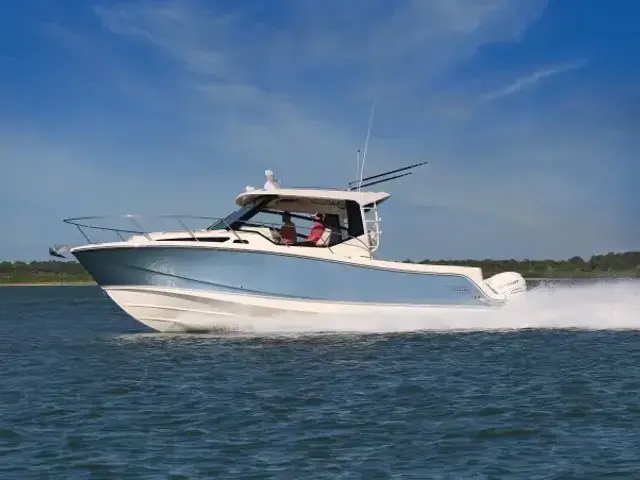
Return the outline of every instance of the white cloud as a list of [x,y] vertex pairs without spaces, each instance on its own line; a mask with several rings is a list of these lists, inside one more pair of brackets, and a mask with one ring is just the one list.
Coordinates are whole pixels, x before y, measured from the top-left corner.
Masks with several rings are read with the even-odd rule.
[[584,67],[588,63],[585,61],[580,61],[541,69],[517,79],[512,83],[498,90],[486,94],[481,97],[481,103],[488,102],[507,97],[518,93],[525,89],[530,88],[538,84],[544,79],[577,69]]
[[[203,109],[191,111],[216,135],[218,147],[224,142],[223,151],[231,151],[245,163],[270,161],[276,169],[285,167],[297,177],[309,172],[305,164],[322,165],[314,175],[326,181],[336,176],[326,171],[338,168],[338,174],[351,174],[353,153],[362,144],[368,108],[374,94],[380,97],[383,115],[411,109],[426,84],[447,73],[447,69],[472,55],[478,47],[488,42],[518,40],[530,21],[537,19],[546,1],[458,0],[383,2],[332,2],[282,2],[284,25],[276,26],[255,18],[256,13],[249,10],[217,11],[208,2],[125,2],[108,9],[96,9],[99,17],[110,31],[154,46],[174,60],[183,70],[186,84],[206,102]],[[371,161],[374,166],[378,155],[372,153]],[[362,119],[364,123],[354,123],[354,117]],[[391,154],[378,151],[381,158]],[[376,132],[383,134],[377,122]]]
[[275,8],[282,11],[282,17],[272,24],[244,5],[233,11],[217,11],[212,2],[170,1],[121,2],[112,8],[96,8],[97,12],[104,25],[114,33],[145,41],[169,55],[189,72],[207,75],[210,80],[245,84],[251,81],[284,91],[292,85],[286,79],[307,80],[315,84],[313,73],[323,78],[334,73],[341,75],[342,91],[348,86],[350,95],[363,88],[370,91],[372,87],[394,87],[399,79],[405,87],[409,84],[421,85],[473,54],[479,46],[492,42],[518,40],[529,23],[537,19],[547,3],[541,0],[435,0],[427,2],[412,0],[390,2],[380,1],[283,1]]

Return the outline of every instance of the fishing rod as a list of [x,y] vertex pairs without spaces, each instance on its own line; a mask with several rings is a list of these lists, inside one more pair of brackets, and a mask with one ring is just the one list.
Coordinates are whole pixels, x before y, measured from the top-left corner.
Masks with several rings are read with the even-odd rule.
[[[349,182],[349,190],[353,190],[355,187],[352,185],[361,182],[372,180],[408,170],[424,165],[428,163],[428,161],[424,161],[415,164],[400,168],[392,170],[379,174],[371,176],[357,180]],[[365,185],[360,185],[360,188],[365,186],[369,186],[374,184],[381,183],[384,181],[390,180],[408,175],[409,173],[405,174],[377,181],[378,182],[369,183]]]
[[[395,179],[407,176],[412,174],[412,172],[402,174],[398,175],[388,178],[386,178],[372,182],[361,185],[359,185],[359,188],[366,187],[379,184],[382,183]],[[355,189],[357,187],[350,187],[349,190],[351,191]]]

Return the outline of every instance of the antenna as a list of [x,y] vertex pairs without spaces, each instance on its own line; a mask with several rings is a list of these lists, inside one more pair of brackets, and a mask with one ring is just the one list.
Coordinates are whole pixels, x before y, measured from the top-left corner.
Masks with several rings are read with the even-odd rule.
[[[413,173],[409,172],[389,177],[390,175],[402,172],[427,164],[427,161],[420,162],[412,165],[392,170],[379,174],[367,177],[364,177],[364,168],[368,149],[368,145],[371,134],[376,103],[377,99],[374,97],[370,112],[368,126],[362,159],[360,159],[361,150],[357,149],[357,175],[355,180],[348,183],[348,191],[357,190],[359,193],[363,187],[367,187],[410,175]],[[369,180],[380,179],[372,182]],[[365,181],[369,182],[363,185]]]
[[376,102],[376,99],[374,98],[370,113],[367,133],[365,143],[363,155],[362,162],[359,175],[360,183],[359,188],[358,186],[358,191],[360,191],[363,178],[364,167],[366,159],[368,148],[368,144],[372,128],[374,114]]

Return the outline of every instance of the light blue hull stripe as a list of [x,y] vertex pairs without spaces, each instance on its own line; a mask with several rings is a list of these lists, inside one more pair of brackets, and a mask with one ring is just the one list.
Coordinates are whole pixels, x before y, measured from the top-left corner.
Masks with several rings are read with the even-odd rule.
[[267,253],[217,249],[168,247],[138,248],[123,247],[74,252],[75,256],[101,286],[153,286],[217,292],[250,294],[283,298],[360,303],[432,305],[486,306],[492,302],[465,276],[387,270],[351,264],[344,262]]

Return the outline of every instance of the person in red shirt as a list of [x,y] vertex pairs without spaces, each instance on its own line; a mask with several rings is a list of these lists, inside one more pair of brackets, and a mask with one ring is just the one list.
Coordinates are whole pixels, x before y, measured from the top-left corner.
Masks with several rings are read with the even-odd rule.
[[285,211],[282,215],[283,226],[279,229],[279,234],[282,239],[283,243],[287,245],[291,245],[295,244],[297,239],[296,230],[295,226],[291,219],[291,214]]
[[314,222],[313,226],[308,237],[307,238],[307,242],[315,243],[321,238],[325,230],[324,220],[324,216],[320,213],[316,213],[312,218]]

